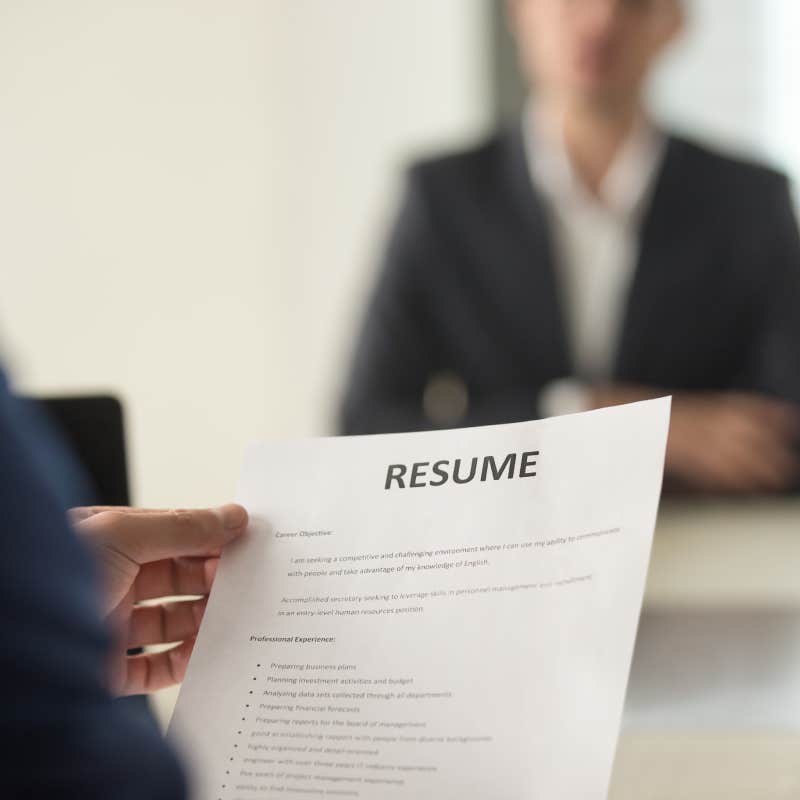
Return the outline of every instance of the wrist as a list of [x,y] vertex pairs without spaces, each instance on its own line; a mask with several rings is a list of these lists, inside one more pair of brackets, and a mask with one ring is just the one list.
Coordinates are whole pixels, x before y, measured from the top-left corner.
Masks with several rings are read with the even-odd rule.
[[539,413],[542,418],[562,416],[579,413],[589,410],[593,407],[591,393],[588,387],[580,381],[568,378],[553,381],[545,385],[539,394]]

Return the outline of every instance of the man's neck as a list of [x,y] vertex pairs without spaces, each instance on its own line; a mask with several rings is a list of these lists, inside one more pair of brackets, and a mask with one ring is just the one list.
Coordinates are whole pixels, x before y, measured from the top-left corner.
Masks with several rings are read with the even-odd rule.
[[633,131],[646,116],[640,102],[636,101],[622,106],[606,107],[578,104],[564,107],[561,112],[562,128],[566,151],[576,174],[587,189],[595,196],[600,196],[602,185],[618,154]]

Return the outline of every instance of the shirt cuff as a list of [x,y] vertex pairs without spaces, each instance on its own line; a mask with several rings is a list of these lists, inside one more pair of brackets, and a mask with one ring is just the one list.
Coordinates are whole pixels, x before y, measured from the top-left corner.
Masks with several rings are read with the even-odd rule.
[[539,397],[539,413],[542,418],[562,416],[572,414],[580,413],[591,409],[590,392],[586,385],[577,380],[567,378],[549,382],[541,391]]

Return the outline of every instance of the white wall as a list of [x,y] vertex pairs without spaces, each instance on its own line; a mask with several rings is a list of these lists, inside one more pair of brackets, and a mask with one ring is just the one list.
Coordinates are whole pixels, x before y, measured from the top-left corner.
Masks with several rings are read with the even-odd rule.
[[796,43],[800,32],[800,4],[795,0],[767,0],[768,13],[763,32],[764,38],[765,67],[764,80],[766,91],[765,111],[763,121],[763,131],[766,150],[778,162],[785,165],[794,179],[796,192],[800,193],[800,49]]
[[484,9],[480,0],[180,0],[126,3],[109,0],[34,0],[0,6],[0,272],[0,343],[21,388],[35,392],[115,391],[127,402],[136,501],[152,506],[220,502],[232,493],[243,445],[254,436],[316,434],[328,430],[357,302],[365,289],[386,212],[391,207],[398,169],[412,153],[463,137],[486,123]]
[[679,126],[737,148],[761,149],[762,140],[765,94],[764,36],[765,8],[774,0],[685,0],[688,24],[684,35],[667,57],[654,82],[654,100],[661,114]]
[[796,44],[800,23],[800,4],[795,0],[685,0],[689,23],[685,35],[666,60],[653,85],[653,100],[661,116],[678,126],[736,151],[753,154],[787,171],[797,184],[800,180],[800,88],[797,83],[800,72],[800,51]]

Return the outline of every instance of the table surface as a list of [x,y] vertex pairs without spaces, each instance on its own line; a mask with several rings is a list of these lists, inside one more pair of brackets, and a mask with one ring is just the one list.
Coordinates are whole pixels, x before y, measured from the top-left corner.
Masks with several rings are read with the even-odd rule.
[[649,609],[696,609],[741,608],[750,610],[767,609],[800,609],[800,498],[766,500],[688,501],[664,500],[658,520],[644,605]]
[[608,800],[798,800],[800,796],[800,737],[752,734],[735,736],[726,734],[652,734],[623,735],[620,741]]

